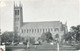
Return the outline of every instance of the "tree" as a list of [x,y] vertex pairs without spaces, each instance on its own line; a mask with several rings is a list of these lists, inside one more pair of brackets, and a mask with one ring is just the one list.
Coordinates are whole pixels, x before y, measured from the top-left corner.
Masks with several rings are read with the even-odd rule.
[[49,32],[45,32],[47,33],[43,33],[41,36],[42,41],[46,41],[49,42],[53,40],[52,34]]
[[80,41],[80,25],[75,26],[77,27],[73,26],[71,28],[72,31],[71,32],[73,33],[73,37],[75,37],[76,41]]
[[10,42],[14,41],[15,42],[19,42],[21,37],[16,34],[15,34],[12,32],[7,32],[7,31],[3,33],[1,37],[3,43],[4,42]]
[[72,39],[72,34],[73,33],[69,32],[68,33],[63,35],[63,37],[65,40],[66,41],[71,41]]
[[63,36],[66,41],[70,41],[74,40],[75,42],[80,41],[80,25],[76,25],[78,26],[73,26],[71,27],[71,31],[66,34],[63,35]]
[[12,42],[13,38],[13,32],[4,32],[1,37],[3,43],[4,42]]
[[21,38],[18,34],[14,34],[13,38],[14,36],[14,40],[13,41],[15,42],[19,42]]

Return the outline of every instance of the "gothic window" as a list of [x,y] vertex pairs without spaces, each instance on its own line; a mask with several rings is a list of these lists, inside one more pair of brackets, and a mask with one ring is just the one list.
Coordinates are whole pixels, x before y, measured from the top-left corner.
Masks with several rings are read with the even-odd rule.
[[34,30],[32,28],[32,34]]
[[43,28],[43,32],[44,34],[44,30]]
[[26,32],[27,34],[27,29]]
[[51,30],[52,31],[53,31],[52,27]]
[[39,32],[41,32],[41,29],[39,29]]
[[56,33],[55,38],[59,38],[59,34],[57,34]]
[[39,29],[37,29],[37,33],[39,33]]
[[50,29],[48,28],[49,33],[50,31]]
[[35,32],[36,34],[36,30],[35,28]]
[[29,31],[31,32],[31,28]]
[[28,30],[27,28],[27,32],[28,34]]
[[31,31],[31,29],[28,29],[28,33],[32,32]]
[[25,28],[24,31],[25,32],[26,32]]
[[60,29],[62,32],[64,29],[63,24]]
[[19,15],[19,10],[15,10],[15,15]]
[[47,33],[47,28],[46,31]]
[[54,31],[59,31],[58,27],[57,29],[56,27]]
[[15,28],[18,30],[18,27]]
[[23,30],[22,28],[22,32],[23,34]]

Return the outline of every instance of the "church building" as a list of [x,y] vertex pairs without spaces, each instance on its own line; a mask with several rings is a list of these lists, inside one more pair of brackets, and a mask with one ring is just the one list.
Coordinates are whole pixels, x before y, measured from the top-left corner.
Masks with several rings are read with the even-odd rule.
[[35,22],[23,22],[23,9],[21,4],[18,5],[20,6],[16,6],[14,3],[14,33],[26,38],[28,36],[37,38],[41,36],[43,33],[50,32],[51,33],[53,38],[56,38],[56,35],[59,35],[59,40],[61,40],[64,33],[65,34],[68,32],[67,27],[67,23],[64,24],[60,21],[49,21]]

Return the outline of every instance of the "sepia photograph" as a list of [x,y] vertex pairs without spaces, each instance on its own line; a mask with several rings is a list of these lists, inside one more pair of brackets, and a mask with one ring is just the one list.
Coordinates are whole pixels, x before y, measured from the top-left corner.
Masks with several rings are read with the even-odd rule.
[[0,51],[80,51],[80,0],[0,0]]

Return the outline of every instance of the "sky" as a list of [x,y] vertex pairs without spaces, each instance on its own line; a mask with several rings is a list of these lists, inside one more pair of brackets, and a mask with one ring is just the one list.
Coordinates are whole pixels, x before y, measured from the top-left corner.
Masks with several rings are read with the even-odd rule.
[[15,1],[16,5],[18,5],[20,1],[21,1],[21,2],[23,9],[23,21],[26,22],[33,22],[48,21],[61,21],[64,25],[66,21],[67,23],[68,29],[69,31],[71,26],[75,26],[80,25],[80,9],[79,11],[80,7],[80,1],[78,0],[16,0],[17,1],[14,0],[1,0],[0,3],[0,28],[2,32],[7,31],[13,31],[13,12],[14,14],[13,10],[14,6],[13,8],[14,2]]

